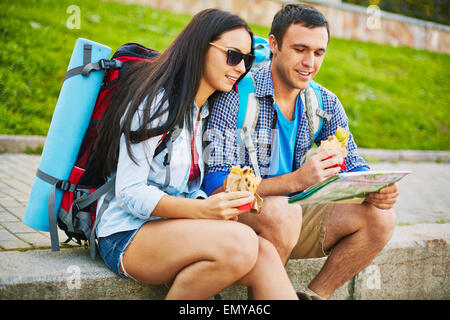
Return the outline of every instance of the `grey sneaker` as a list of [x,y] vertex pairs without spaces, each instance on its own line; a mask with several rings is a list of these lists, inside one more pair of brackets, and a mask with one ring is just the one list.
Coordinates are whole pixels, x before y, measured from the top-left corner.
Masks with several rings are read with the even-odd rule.
[[297,296],[298,296],[299,300],[324,300],[324,299],[316,295],[311,295],[303,291],[299,291],[301,292],[296,292]]

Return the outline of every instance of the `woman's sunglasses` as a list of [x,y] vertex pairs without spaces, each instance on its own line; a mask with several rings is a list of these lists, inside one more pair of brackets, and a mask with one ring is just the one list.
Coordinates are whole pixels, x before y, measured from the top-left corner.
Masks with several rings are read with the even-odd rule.
[[249,53],[250,54],[244,54],[238,51],[225,48],[212,42],[209,43],[209,44],[227,53],[227,64],[230,66],[235,66],[239,64],[242,60],[244,60],[244,64],[247,72],[252,67],[255,56]]

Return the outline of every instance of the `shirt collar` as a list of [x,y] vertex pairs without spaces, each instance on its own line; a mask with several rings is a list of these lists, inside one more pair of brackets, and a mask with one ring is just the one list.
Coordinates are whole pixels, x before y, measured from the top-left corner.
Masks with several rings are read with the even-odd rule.
[[273,87],[273,83],[271,71],[271,64],[268,64],[255,72],[253,75],[256,84],[255,87],[255,96],[259,98],[267,96],[274,96]]
[[[209,114],[209,105],[207,100],[204,105],[202,107],[200,113],[200,119],[202,119],[206,118]],[[194,116],[196,116],[199,108],[194,101]]]

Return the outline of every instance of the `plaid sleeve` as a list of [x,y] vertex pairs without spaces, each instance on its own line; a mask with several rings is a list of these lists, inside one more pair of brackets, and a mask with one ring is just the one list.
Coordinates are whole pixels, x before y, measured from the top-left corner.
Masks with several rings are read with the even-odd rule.
[[229,92],[221,93],[216,99],[210,111],[210,115],[207,123],[205,135],[205,140],[208,144],[204,152],[206,170],[206,174],[217,172],[230,172],[232,166],[237,164],[237,128],[236,124],[239,104],[239,99],[237,91],[233,90]]
[[370,170],[370,168],[363,158],[357,154],[357,147],[352,134],[349,128],[349,123],[348,118],[342,105],[337,96],[322,86],[320,88],[322,93],[324,106],[324,111],[333,116],[329,122],[325,120],[321,131],[315,141],[320,146],[320,141],[325,140],[330,136],[335,134],[338,126],[342,127],[350,133],[349,139],[347,147],[348,153],[347,157],[345,158],[345,162],[347,169],[342,172],[348,172],[356,170],[358,168]]

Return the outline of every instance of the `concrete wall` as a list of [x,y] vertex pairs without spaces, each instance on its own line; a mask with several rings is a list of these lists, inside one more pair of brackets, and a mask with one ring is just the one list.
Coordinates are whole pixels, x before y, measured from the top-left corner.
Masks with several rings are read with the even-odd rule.
[[[366,8],[359,6],[343,3],[339,0],[312,0],[307,2],[317,7],[327,18],[329,22],[332,36],[363,41],[369,41],[386,44],[404,46],[450,54],[450,27],[377,10],[376,7]],[[236,13],[251,23],[269,26],[275,13],[286,3],[296,1],[273,0],[153,0],[115,0],[120,2],[137,3],[172,12],[194,14],[203,9],[213,7],[218,8]]]
[[[450,224],[418,224],[409,226],[397,226],[392,239],[372,263],[334,292],[330,299],[335,300],[408,300],[412,299],[429,300],[450,300],[449,259]],[[121,279],[109,270],[100,259],[92,261],[86,248],[67,248],[55,253],[49,250],[9,251],[0,252],[0,299],[87,299],[91,300],[106,299],[163,299],[169,289],[168,285],[146,285],[130,280]],[[302,289],[314,278],[325,262],[325,258],[318,259],[290,260],[286,267],[289,276],[296,290]],[[234,285],[220,293],[225,300],[239,300],[247,298],[246,287]]]

